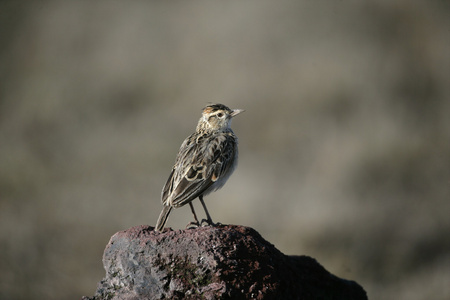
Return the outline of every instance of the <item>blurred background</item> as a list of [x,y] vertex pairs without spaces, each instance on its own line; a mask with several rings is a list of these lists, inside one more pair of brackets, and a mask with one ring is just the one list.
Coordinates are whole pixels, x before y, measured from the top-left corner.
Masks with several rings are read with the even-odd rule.
[[[76,299],[84,295],[93,295],[105,273],[101,261],[104,248],[114,233],[139,224],[154,225],[161,209],[160,194],[183,139],[194,131],[202,108],[210,102],[223,103],[232,108],[241,108],[247,111],[235,119],[232,126],[240,141],[240,165],[223,189],[205,198],[214,221],[253,227],[285,254],[310,255],[337,276],[356,281],[364,287],[370,299],[450,299],[450,5],[448,1],[397,1],[383,0],[357,1],[292,1],[143,2],[81,1],[0,1],[0,299]],[[168,225],[179,230],[192,220],[189,207],[172,212]],[[204,216],[197,200],[196,209]]]

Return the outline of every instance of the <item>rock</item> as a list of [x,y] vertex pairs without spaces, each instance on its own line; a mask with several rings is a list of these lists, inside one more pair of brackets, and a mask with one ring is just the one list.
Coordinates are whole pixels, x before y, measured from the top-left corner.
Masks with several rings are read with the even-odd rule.
[[220,225],[173,231],[155,232],[151,226],[137,226],[114,234],[105,249],[103,261],[107,276],[98,284],[96,294],[92,297],[82,297],[84,299],[243,299],[367,299],[365,291],[356,282],[342,279],[330,274],[313,258],[306,256],[286,256],[264,239],[252,228],[230,225]]

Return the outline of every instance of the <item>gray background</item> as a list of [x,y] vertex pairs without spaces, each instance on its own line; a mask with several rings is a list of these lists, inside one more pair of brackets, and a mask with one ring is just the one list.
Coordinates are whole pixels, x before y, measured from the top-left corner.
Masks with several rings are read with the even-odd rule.
[[[112,233],[140,224],[154,225],[161,208],[160,193],[182,141],[194,130],[202,108],[210,101],[247,110],[233,121],[233,129],[240,139],[240,165],[223,189],[205,198],[214,221],[252,226],[284,253],[313,256],[333,274],[360,282],[371,299],[450,299],[450,262],[450,6],[448,1],[337,1],[182,1],[178,2],[0,1],[0,299],[75,299],[83,295],[93,295],[98,281],[105,275],[100,257]],[[182,229],[192,218],[188,207],[173,211],[168,226]]]

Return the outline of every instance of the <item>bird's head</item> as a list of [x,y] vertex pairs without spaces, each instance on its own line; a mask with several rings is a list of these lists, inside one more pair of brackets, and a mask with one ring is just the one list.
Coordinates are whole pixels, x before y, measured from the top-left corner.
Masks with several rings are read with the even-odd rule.
[[245,110],[239,109],[231,109],[226,106],[222,104],[212,104],[203,108],[202,116],[199,121],[197,128],[197,130],[213,130],[211,131],[220,130],[224,130],[230,127],[232,118]]

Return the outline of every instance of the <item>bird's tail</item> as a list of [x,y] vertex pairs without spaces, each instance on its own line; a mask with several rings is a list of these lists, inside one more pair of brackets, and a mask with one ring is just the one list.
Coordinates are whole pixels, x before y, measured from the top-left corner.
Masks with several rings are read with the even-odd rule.
[[172,208],[171,206],[164,206],[163,209],[160,214],[156,225],[155,227],[155,231],[162,231],[167,221]]

